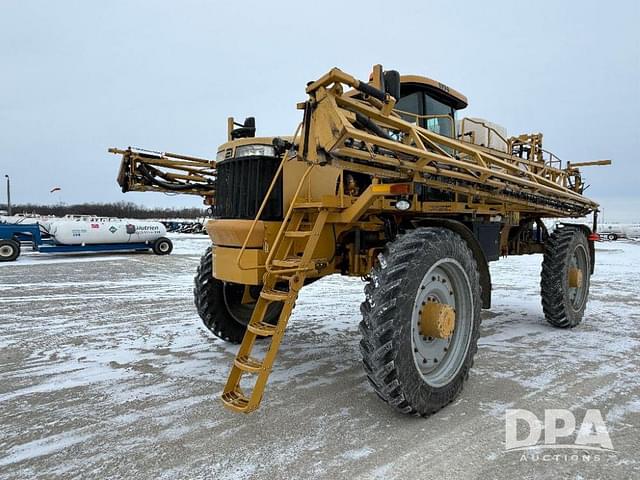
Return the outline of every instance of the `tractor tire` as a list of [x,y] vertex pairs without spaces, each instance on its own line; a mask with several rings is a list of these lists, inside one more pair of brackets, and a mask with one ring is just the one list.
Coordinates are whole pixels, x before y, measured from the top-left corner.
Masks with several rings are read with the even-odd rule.
[[10,239],[6,239],[4,240],[0,240],[0,262],[5,262],[12,261],[16,260],[19,256],[21,251],[20,243],[14,240]]
[[[236,344],[241,343],[256,303],[242,303],[245,286],[220,280],[213,277],[212,266],[212,250],[210,246],[201,258],[194,281],[194,302],[198,313],[205,327],[216,336],[225,341]],[[272,324],[276,323],[283,305],[279,303],[271,303],[268,308],[264,321]],[[257,298],[261,288],[260,286],[250,286],[252,298]]]
[[[481,290],[476,259],[464,240],[457,234],[445,228],[423,227],[408,232],[389,244],[372,272],[369,283],[365,287],[366,300],[360,305],[363,318],[360,324],[362,338],[360,345],[365,372],[377,395],[392,407],[404,413],[425,416],[433,414],[454,400],[461,391],[472,366],[479,335],[481,304]],[[423,308],[433,302],[437,308],[450,312],[453,321],[447,334],[442,331],[434,337],[423,335],[426,327],[432,328],[443,317],[423,316]]]
[[[589,243],[585,234],[581,229],[564,226],[556,229],[549,237],[545,246],[541,277],[541,296],[543,309],[546,320],[553,326],[561,328],[572,328],[576,326],[582,321],[588,297],[590,282],[590,269],[591,263]],[[571,274],[574,269],[580,270],[580,274]]]
[[152,248],[153,252],[157,255],[168,255],[172,252],[173,248],[173,244],[170,239],[165,237],[161,237],[154,241]]

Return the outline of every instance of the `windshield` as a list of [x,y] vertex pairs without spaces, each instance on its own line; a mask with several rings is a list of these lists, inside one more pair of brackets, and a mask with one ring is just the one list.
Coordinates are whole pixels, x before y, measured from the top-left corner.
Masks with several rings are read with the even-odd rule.
[[454,137],[454,133],[455,109],[452,107],[438,100],[423,90],[419,90],[402,96],[396,104],[395,108],[403,119],[408,122],[414,124],[418,124],[419,117],[419,125],[435,133],[450,137]]
[[[396,104],[395,109],[399,110],[399,111],[412,113],[418,115],[420,115],[422,111],[421,104],[421,92],[415,92],[405,96],[402,96]],[[400,116],[406,121],[410,123],[416,124],[416,116],[400,113]]]

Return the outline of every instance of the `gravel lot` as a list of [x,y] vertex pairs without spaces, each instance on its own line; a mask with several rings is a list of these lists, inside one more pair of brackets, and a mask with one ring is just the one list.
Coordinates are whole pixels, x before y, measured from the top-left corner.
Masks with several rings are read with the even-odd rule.
[[[164,258],[148,254],[85,256],[24,255],[16,264],[0,264],[0,478],[352,478],[640,478],[640,374],[640,243],[611,242],[599,245],[590,301],[584,323],[572,331],[557,330],[545,324],[539,300],[540,256],[510,258],[493,264],[494,303],[492,310],[483,312],[482,338],[474,369],[460,399],[428,419],[399,416],[378,400],[367,382],[360,364],[358,324],[363,285],[359,280],[329,276],[302,291],[260,410],[246,417],[225,410],[218,399],[235,350],[201,328],[191,299],[192,274],[207,243],[206,237],[175,237],[175,254]],[[615,451],[576,460],[563,457],[577,452],[553,451],[560,459],[544,460],[543,451],[505,452],[505,409],[528,409],[542,419],[546,408],[572,409],[579,426],[586,409],[601,409]]]

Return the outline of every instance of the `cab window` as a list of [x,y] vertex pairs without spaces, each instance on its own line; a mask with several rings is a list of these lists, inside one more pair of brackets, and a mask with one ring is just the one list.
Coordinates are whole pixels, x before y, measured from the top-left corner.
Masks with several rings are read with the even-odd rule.
[[[415,92],[404,96],[403,95],[400,99],[396,104],[395,109],[400,111],[405,112],[413,113],[419,115],[421,114],[421,92]],[[416,116],[399,113],[402,119],[410,123],[416,124]]]
[[451,106],[447,105],[432,97],[425,92],[424,96],[426,115],[429,116],[433,115],[439,117],[426,118],[424,127],[433,132],[442,135],[452,137],[454,136],[453,127],[453,123],[455,119],[455,111]]

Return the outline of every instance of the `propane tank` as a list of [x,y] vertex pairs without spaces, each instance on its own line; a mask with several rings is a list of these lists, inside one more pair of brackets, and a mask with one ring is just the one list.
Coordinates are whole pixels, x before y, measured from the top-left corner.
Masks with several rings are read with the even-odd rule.
[[56,243],[66,245],[128,243],[152,242],[166,234],[166,229],[162,223],[136,220],[84,221],[64,220],[60,221],[52,221],[49,226],[49,232],[54,239]]

